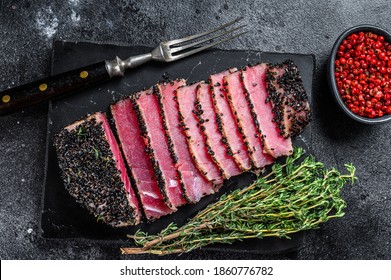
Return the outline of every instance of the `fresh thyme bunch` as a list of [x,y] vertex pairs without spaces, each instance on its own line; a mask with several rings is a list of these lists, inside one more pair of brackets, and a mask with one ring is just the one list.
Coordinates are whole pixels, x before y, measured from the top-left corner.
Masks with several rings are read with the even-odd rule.
[[323,163],[316,161],[314,157],[308,156],[301,163],[297,163],[304,153],[301,148],[295,148],[293,155],[287,158],[285,164],[274,164],[270,173],[266,176],[260,177],[251,185],[243,189],[238,189],[228,194],[223,195],[219,200],[201,211],[184,225],[180,227],[172,223],[156,235],[150,235],[145,232],[139,231],[131,237],[140,248],[121,248],[122,254],[137,254],[150,253],[159,255],[188,252],[194,249],[214,243],[231,243],[238,240],[253,238],[261,238],[271,236],[283,238],[289,238],[289,234],[304,230],[315,229],[322,223],[326,222],[330,219],[343,216],[346,205],[340,194],[342,188],[349,180],[352,184],[356,179],[354,166],[350,164],[345,164],[348,174],[343,175],[336,169],[326,169]]

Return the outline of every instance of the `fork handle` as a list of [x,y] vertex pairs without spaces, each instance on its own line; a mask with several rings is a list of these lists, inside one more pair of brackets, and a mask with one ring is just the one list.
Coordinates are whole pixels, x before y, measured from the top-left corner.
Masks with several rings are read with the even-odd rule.
[[125,70],[129,68],[133,68],[152,60],[152,54],[148,53],[130,57],[124,60],[117,57],[112,60],[108,60],[59,74],[13,88],[0,92],[0,115],[5,115],[25,108],[34,105],[50,100],[54,98],[63,97],[104,82],[109,80],[113,77],[120,77],[124,76]]
[[27,107],[47,101],[53,98],[62,97],[109,80],[111,77],[107,69],[105,60],[98,63],[83,67],[73,70],[52,76],[0,92],[0,115],[5,115]]

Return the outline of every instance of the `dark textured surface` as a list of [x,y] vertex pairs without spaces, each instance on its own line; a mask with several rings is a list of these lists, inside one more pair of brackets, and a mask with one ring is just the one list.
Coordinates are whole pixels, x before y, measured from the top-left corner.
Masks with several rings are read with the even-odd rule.
[[[239,10],[253,31],[241,39],[220,46],[226,49],[254,49],[266,51],[312,53],[316,55],[316,65],[313,109],[314,113],[312,145],[316,156],[330,166],[336,166],[341,169],[344,162],[354,162],[360,180],[354,188],[346,188],[343,193],[349,205],[346,216],[342,219],[331,221],[317,231],[309,233],[301,249],[290,254],[269,256],[244,254],[231,254],[200,251],[179,256],[186,259],[265,258],[323,259],[391,259],[391,218],[390,135],[391,123],[380,126],[367,126],[355,123],[343,115],[336,107],[328,92],[325,70],[327,57],[334,41],[342,31],[354,25],[368,23],[391,30],[391,23],[387,20],[391,6],[389,1],[232,1],[194,1],[173,5],[166,1],[89,1],[85,0],[53,1],[4,1],[0,2],[0,60],[2,64],[0,72],[0,90],[34,80],[50,73],[50,56],[53,38],[127,42],[131,44],[153,46],[161,39],[173,38],[203,30],[236,17]],[[118,248],[107,247],[71,242],[44,242],[36,236],[39,225],[43,175],[47,107],[43,105],[0,118],[0,259],[31,258],[45,259],[60,258],[72,259],[119,258]],[[132,258],[156,258],[146,256]]]

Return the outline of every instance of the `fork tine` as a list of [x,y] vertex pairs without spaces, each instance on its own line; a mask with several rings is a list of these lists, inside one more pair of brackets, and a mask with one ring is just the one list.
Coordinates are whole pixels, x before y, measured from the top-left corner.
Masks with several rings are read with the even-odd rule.
[[178,55],[174,55],[172,56],[172,60],[177,60],[191,55],[199,52],[217,45],[240,36],[245,34],[249,32],[250,31],[247,31],[228,37],[219,41],[214,42],[210,44],[200,47],[184,53]]
[[215,35],[215,36],[203,39],[204,40],[194,42],[183,46],[171,48],[170,50],[172,55],[179,51],[185,50],[192,47],[203,43],[217,38],[222,37],[233,32],[238,30],[246,26],[247,25],[243,25],[238,27],[220,34]]
[[238,18],[232,21],[218,27],[214,29],[208,31],[193,35],[178,39],[167,41],[165,43],[170,46],[189,41],[203,36],[208,35],[222,29],[234,24],[235,23],[243,19],[243,17],[238,17]]

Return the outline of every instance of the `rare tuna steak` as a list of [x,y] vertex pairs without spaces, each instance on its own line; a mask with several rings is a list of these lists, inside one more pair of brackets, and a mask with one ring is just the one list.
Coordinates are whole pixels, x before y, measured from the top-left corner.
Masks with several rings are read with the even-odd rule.
[[205,138],[201,131],[201,128],[199,124],[199,120],[197,116],[198,112],[196,110],[196,95],[198,86],[204,82],[201,82],[186,86],[181,87],[176,90],[176,94],[179,110],[180,125],[185,132],[187,139],[189,150],[192,155],[195,164],[200,171],[205,177],[208,180],[216,185],[219,185],[223,183],[222,172],[212,159],[213,153],[205,142]]
[[175,208],[185,204],[186,200],[184,193],[182,180],[180,171],[176,169],[174,162],[171,157],[170,153],[171,143],[167,137],[163,126],[163,122],[159,112],[159,105],[158,100],[152,89],[147,90],[132,96],[131,99],[139,120],[140,130],[145,142],[147,154],[148,154],[154,169],[158,184],[163,193],[164,191],[171,204]]
[[57,151],[59,166],[61,170],[61,174],[66,188],[69,193],[92,214],[98,219],[114,227],[120,227],[138,224],[140,220],[140,212],[138,202],[130,182],[119,147],[108,124],[106,117],[103,113],[98,112],[93,115],[72,124],[64,128],[54,137],[54,144]]
[[203,196],[214,193],[214,185],[204,177],[195,166],[188,148],[188,144],[186,140],[186,136],[180,125],[178,110],[178,106],[174,92],[179,87],[185,85],[185,80],[175,80],[175,81],[160,83],[155,86],[155,93],[158,97],[160,110],[162,117],[166,133],[171,141],[172,147],[170,152],[176,166],[182,177],[182,181],[184,186],[185,194],[189,201],[194,203],[199,201]]
[[266,101],[268,95],[266,89],[266,75],[268,64],[263,63],[252,66],[249,66],[242,69],[241,76],[247,99],[249,108],[251,109],[251,115],[256,126],[259,137],[263,140],[263,150],[275,158],[282,156],[286,156],[291,154],[293,150],[291,138],[284,138],[280,133],[278,126],[273,121],[274,116],[271,103]]
[[136,187],[145,216],[149,220],[157,219],[173,212],[165,202],[168,198],[164,197],[157,184],[152,165],[145,150],[145,144],[140,131],[137,115],[129,98],[122,100],[111,106],[111,110],[124,155],[130,169],[134,182],[134,186]]
[[216,114],[214,110],[213,103],[210,86],[207,84],[200,84],[197,91],[197,96],[196,107],[200,121],[200,125],[201,129],[205,136],[205,142],[210,148],[214,155],[212,157],[221,170],[223,171],[223,175],[225,179],[241,174],[241,170],[236,163],[231,153],[229,153],[227,147],[223,142],[223,137],[218,127],[219,125],[216,118]]
[[228,154],[233,156],[234,159],[242,171],[249,171],[252,167],[252,162],[241,134],[239,131],[236,121],[228,101],[223,83],[223,77],[237,70],[236,67],[223,72],[215,74],[209,77],[209,83],[213,100],[214,108],[216,115],[216,120],[218,124],[218,128],[223,137],[222,136],[222,141],[227,147]]
[[250,108],[247,102],[248,97],[243,87],[243,84],[241,80],[241,72],[237,71],[224,77],[224,85],[226,89],[226,93],[232,110],[235,116],[239,130],[243,136],[244,142],[252,159],[255,168],[259,169],[273,162],[272,158],[270,155],[263,153],[263,144],[262,139],[259,135],[256,127],[253,121]]

